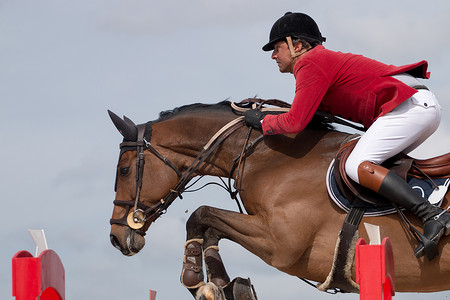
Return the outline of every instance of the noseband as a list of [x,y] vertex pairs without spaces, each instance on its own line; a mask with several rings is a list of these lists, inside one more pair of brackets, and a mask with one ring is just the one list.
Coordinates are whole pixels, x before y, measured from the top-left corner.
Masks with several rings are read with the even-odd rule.
[[[193,177],[195,172],[200,166],[211,154],[231,133],[244,126],[243,117],[239,117],[226,125],[205,145],[203,149],[183,175],[172,162],[161,154],[151,145],[150,141],[152,133],[152,122],[144,124],[137,125],[137,139],[135,142],[125,141],[120,144],[120,152],[119,159],[127,151],[137,151],[136,164],[136,196],[135,200],[119,200],[117,199],[113,201],[114,205],[126,207],[126,211],[123,217],[119,219],[110,219],[110,225],[116,224],[128,226],[144,237],[145,231],[140,229],[148,222],[151,223],[164,214],[176,198],[181,196],[184,191],[186,186]],[[150,207],[140,201],[140,193],[142,186],[143,176],[143,172],[145,161],[145,150],[149,150],[173,170],[174,170],[180,179],[174,188],[170,189],[170,192],[158,203]],[[116,185],[117,183],[117,174],[116,176]]]

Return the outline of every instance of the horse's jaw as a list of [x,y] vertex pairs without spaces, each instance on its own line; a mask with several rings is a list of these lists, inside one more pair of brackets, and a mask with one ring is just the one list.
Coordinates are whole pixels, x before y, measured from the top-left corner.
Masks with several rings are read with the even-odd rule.
[[122,230],[111,230],[110,237],[111,244],[117,249],[125,256],[132,256],[138,253],[145,245],[145,238],[141,235],[136,233],[136,231],[124,226],[120,226]]

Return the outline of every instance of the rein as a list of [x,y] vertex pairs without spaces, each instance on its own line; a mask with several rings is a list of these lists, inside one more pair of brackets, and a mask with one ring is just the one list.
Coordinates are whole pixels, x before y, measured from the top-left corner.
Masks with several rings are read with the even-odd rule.
[[[123,142],[119,145],[121,150],[120,157],[125,151],[137,150],[136,165],[136,196],[135,200],[113,200],[114,205],[126,207],[125,215],[119,219],[110,219],[110,224],[116,224],[128,226],[137,231],[140,235],[144,236],[145,232],[141,229],[147,221],[153,222],[168,210],[168,208],[178,196],[182,198],[181,194],[184,192],[187,185],[194,176],[193,175],[204,162],[218,147],[227,138],[238,129],[245,126],[244,117],[238,117],[224,126],[212,137],[199,154],[194,161],[184,173],[181,173],[171,161],[162,155],[152,146],[150,142],[152,130],[152,123],[150,122],[137,126],[138,133],[136,142]],[[176,185],[170,191],[160,202],[150,207],[144,204],[140,199],[140,193],[142,186],[143,176],[143,172],[145,161],[145,150],[149,150],[173,170],[174,170],[180,179]],[[131,207],[134,208],[130,213]]]

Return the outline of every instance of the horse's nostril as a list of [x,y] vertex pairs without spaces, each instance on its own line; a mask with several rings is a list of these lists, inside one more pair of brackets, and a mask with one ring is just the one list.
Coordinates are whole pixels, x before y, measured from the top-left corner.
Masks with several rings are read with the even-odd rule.
[[120,250],[120,251],[122,250],[118,239],[116,236],[111,234],[110,237],[111,244],[116,248]]

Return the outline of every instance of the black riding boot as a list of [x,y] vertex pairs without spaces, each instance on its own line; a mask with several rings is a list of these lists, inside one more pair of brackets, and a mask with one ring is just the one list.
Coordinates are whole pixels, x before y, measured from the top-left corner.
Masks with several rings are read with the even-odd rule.
[[[364,162],[359,165],[358,173],[361,185],[369,188],[383,196],[389,200],[403,207],[414,214],[422,220],[424,224],[423,229],[423,233],[424,237],[437,244],[442,235],[448,235],[450,232],[450,215],[447,211],[433,205],[423,198],[417,193],[399,176],[383,167],[368,162]],[[424,247],[422,243],[415,249],[416,258],[424,255]]]

